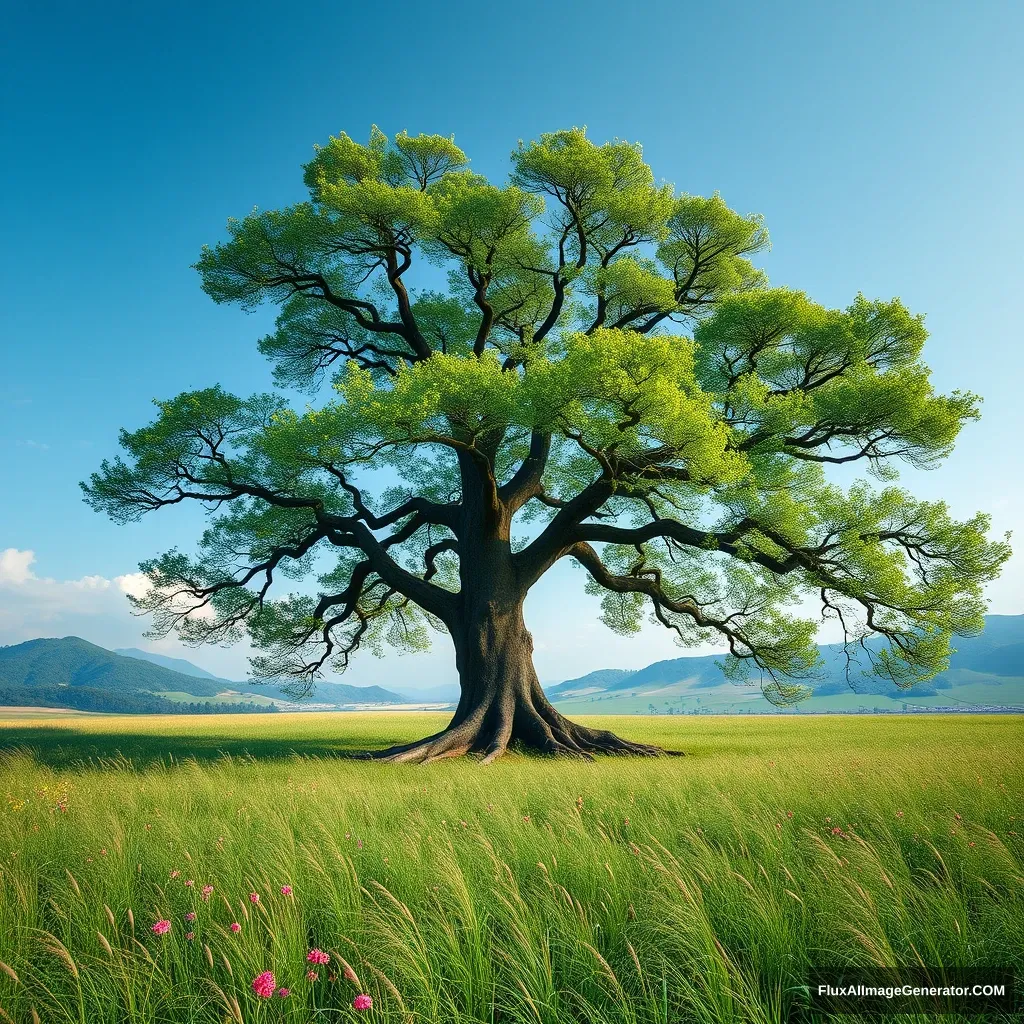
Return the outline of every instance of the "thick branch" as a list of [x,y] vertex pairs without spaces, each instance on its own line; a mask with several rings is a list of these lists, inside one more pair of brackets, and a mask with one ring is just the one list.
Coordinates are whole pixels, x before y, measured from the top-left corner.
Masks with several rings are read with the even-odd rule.
[[547,463],[551,445],[551,433],[535,430],[531,434],[530,450],[528,455],[511,479],[499,488],[499,498],[514,512],[529,500],[541,493],[541,480]]

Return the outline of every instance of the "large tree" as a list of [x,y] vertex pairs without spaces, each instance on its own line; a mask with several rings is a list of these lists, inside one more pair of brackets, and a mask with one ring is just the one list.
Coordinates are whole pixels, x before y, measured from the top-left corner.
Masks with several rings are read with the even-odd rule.
[[[297,413],[275,394],[241,399],[215,387],[160,402],[152,424],[120,437],[129,458],[105,463],[84,487],[87,502],[122,522],[185,500],[204,504],[212,517],[195,559],[174,550],[142,565],[152,589],[135,604],[154,615],[154,629],[196,643],[251,638],[257,678],[287,678],[307,692],[325,669],[343,670],[359,647],[423,648],[428,626],[451,635],[462,688],[458,708],[445,731],[379,756],[417,762],[475,751],[493,760],[513,741],[544,752],[578,755],[658,751],[569,721],[544,699],[522,610],[530,588],[561,558],[578,562],[613,631],[635,633],[647,612],[687,646],[720,639],[730,672],[754,677],[777,704],[800,699],[817,660],[816,618],[838,617],[851,650],[860,644],[876,672],[907,686],[944,668],[952,636],[982,629],[983,588],[1010,554],[1005,543],[988,541],[986,516],[955,522],[944,503],[918,500],[892,484],[899,461],[930,468],[950,451],[963,421],[978,417],[976,396],[935,394],[920,356],[926,329],[900,302],[856,298],[846,310],[827,310],[796,290],[772,288],[748,259],[769,244],[761,218],[736,214],[719,198],[680,194],[655,180],[637,144],[593,144],[580,129],[555,133],[515,149],[509,183],[499,186],[468,170],[466,157],[450,137],[386,135],[374,129],[366,146],[338,135],[304,167],[309,201],[228,222],[229,239],[203,251],[196,267],[215,302],[280,303],[275,332],[258,342],[282,388],[332,391],[318,407]],[[885,485],[831,483],[827,467],[859,462]],[[281,581],[305,577],[316,584],[277,596]],[[413,288],[413,266],[420,259],[434,268]]]

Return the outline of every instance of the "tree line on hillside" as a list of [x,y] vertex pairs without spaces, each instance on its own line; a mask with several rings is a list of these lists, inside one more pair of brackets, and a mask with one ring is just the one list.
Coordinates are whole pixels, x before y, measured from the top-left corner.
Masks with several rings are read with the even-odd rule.
[[74,710],[123,714],[204,714],[277,712],[276,705],[263,705],[252,702],[229,703],[223,702],[178,702],[144,692],[115,692],[92,687],[74,686],[24,686],[0,684],[0,707],[20,706],[58,708],[69,708]]

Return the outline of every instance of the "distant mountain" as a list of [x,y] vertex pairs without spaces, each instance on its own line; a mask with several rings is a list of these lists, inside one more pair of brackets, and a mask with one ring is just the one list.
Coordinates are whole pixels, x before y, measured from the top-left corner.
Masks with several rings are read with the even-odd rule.
[[[131,649],[130,655],[113,652],[76,637],[38,639],[7,647],[0,647],[0,689],[17,693],[19,703],[33,703],[25,698],[32,689],[50,694],[54,687],[62,687],[70,698],[71,691],[86,687],[91,691],[125,695],[180,694],[179,703],[189,697],[215,697],[232,690],[232,700],[246,702],[251,694],[287,703],[292,700],[281,687],[271,684],[264,686],[221,679],[183,660]],[[377,686],[360,687],[337,683],[321,683],[309,703],[320,705],[405,703],[406,697]],[[190,671],[173,669],[171,665],[182,666]]]
[[146,691],[152,693],[171,691],[185,692],[198,696],[214,696],[224,688],[219,684],[185,675],[155,664],[121,656],[77,637],[34,639],[18,645],[0,648],[0,681],[13,686],[52,685],[84,686],[122,692]]
[[460,696],[460,685],[456,682],[419,689],[412,689],[405,691],[406,701],[410,703],[429,703],[433,704],[444,703],[457,703]]
[[[317,682],[314,694],[303,700],[315,705],[328,704],[332,705],[345,704],[379,704],[408,703],[408,697],[375,685],[367,686],[358,686],[332,682]],[[249,684],[237,684],[249,693],[263,694],[274,699],[293,700],[282,687],[271,684]]]
[[[174,658],[134,648],[116,650],[119,655],[153,663],[185,675],[218,683],[220,692],[227,690],[250,693],[288,702],[294,700],[281,685],[269,683],[238,682],[216,676],[184,659]],[[405,696],[374,685],[363,687],[329,681],[319,681],[310,702],[338,704],[353,703],[401,703],[407,700]],[[191,687],[182,692],[193,693],[197,692]]]
[[[976,637],[955,637],[949,669],[934,679],[905,690],[880,677],[870,675],[870,663],[863,651],[846,674],[846,658],[841,644],[821,646],[823,664],[817,678],[805,682],[813,688],[814,698],[855,694],[881,696],[899,702],[944,694],[953,701],[957,687],[985,685],[999,686],[1001,679],[1009,684],[999,692],[1006,704],[1024,700],[1024,616],[986,616],[984,633]],[[572,700],[582,710],[582,701],[598,704],[595,709],[605,711],[600,702],[670,698],[686,696],[699,704],[701,692],[723,689],[722,693],[743,691],[727,682],[719,666],[724,654],[663,660],[636,671],[605,668],[545,689],[553,699]],[[880,636],[869,639],[868,647],[877,650],[884,645]]]
[[548,696],[557,696],[567,693],[588,690],[595,688],[600,690],[611,689],[624,680],[637,674],[634,670],[614,669],[599,669],[581,677],[563,682],[553,686],[545,688]]
[[157,653],[149,652],[134,648],[115,649],[114,653],[121,656],[149,662],[182,674],[218,682],[234,687],[236,683],[216,676],[184,659],[168,657]]

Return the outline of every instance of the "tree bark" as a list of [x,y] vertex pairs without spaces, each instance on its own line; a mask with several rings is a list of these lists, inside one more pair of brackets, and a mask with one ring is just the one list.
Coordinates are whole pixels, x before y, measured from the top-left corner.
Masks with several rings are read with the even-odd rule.
[[467,754],[480,755],[486,764],[503,754],[511,746],[546,754],[591,759],[595,753],[650,756],[667,753],[658,747],[627,741],[608,731],[586,728],[565,718],[546,700],[532,662],[533,640],[523,621],[521,600],[504,607],[496,601],[465,622],[463,629],[455,636],[456,662],[460,678],[461,696],[453,718],[444,731],[416,742],[369,754],[372,758],[397,762],[424,762]]
[[[458,540],[461,586],[446,624],[454,642],[461,694],[454,716],[445,730],[416,742],[366,754],[371,758],[400,762],[424,762],[467,754],[481,755],[486,764],[503,754],[510,745],[542,753],[592,759],[594,753],[653,756],[668,753],[655,746],[627,741],[607,731],[587,728],[565,718],[547,701],[533,666],[533,641],[523,619],[523,605],[529,588],[541,574],[512,554],[510,538],[514,513],[539,485],[550,439],[536,433],[531,441],[531,455],[509,485],[500,489],[490,469],[494,459],[486,444],[459,453],[464,495],[460,520],[452,526]],[[500,436],[488,441],[495,448]]]

